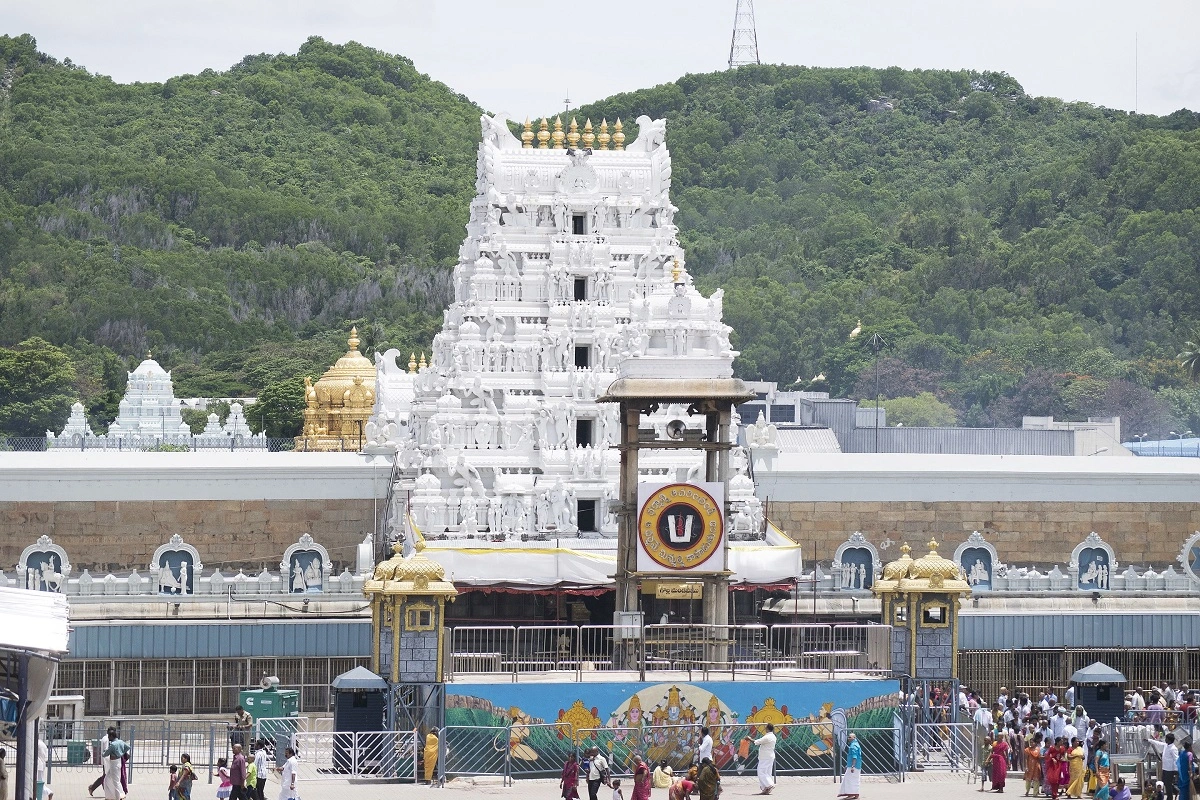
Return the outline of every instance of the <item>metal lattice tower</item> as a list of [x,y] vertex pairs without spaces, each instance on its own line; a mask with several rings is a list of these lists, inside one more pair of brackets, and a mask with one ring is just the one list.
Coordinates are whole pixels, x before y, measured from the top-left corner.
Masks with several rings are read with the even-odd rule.
[[733,68],[749,64],[761,64],[758,50],[753,0],[737,0],[734,24],[729,59],[729,67]]

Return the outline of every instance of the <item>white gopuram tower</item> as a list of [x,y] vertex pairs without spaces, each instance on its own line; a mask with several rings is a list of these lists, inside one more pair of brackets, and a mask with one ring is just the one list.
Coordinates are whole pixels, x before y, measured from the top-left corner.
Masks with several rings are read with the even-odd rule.
[[[392,537],[399,535],[407,513],[425,538],[509,542],[567,538],[611,540],[615,537],[620,431],[615,406],[597,403],[625,359],[644,359],[646,368],[666,378],[728,377],[733,353],[721,314],[721,291],[705,299],[694,290],[677,237],[670,197],[671,160],[665,142],[665,120],[638,119],[639,136],[626,147],[622,124],[593,126],[542,122],[536,134],[528,120],[519,140],[501,117],[484,116],[478,155],[476,193],[454,277],[455,298],[432,345],[431,358],[414,373],[397,365],[395,350],[378,359],[376,412],[366,429],[366,452],[395,452],[401,476],[396,487]],[[641,478],[663,481],[684,480],[699,473],[704,460],[697,450],[676,450],[641,462]],[[745,538],[758,538],[762,507],[744,492],[733,499],[731,511],[759,516],[745,521]],[[694,426],[683,409],[663,408],[651,420],[662,437],[672,419]]]

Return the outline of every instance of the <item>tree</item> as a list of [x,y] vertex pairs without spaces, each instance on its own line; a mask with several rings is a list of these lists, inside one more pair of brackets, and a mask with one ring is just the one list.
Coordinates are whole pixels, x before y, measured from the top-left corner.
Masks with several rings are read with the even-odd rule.
[[[937,399],[932,392],[922,392],[914,397],[900,397],[884,401],[880,404],[886,411],[886,423],[892,426],[901,425],[908,427],[938,427],[953,426],[957,420],[957,416],[953,408]],[[859,407],[874,409],[874,404],[864,403]]]
[[1192,380],[1200,380],[1200,329],[1192,333],[1189,341],[1185,342],[1183,351],[1177,357],[1180,364]]
[[70,359],[62,350],[39,337],[33,337],[22,342],[13,348],[0,348],[0,433],[11,436],[42,437],[47,430],[58,432],[65,424],[76,396],[74,388],[77,375]]
[[[902,398],[913,397],[923,393],[936,393],[940,387],[940,381],[944,377],[941,373],[913,366],[898,358],[890,357],[881,357],[878,365],[879,377],[879,391],[882,398]],[[875,368],[868,368],[860,372],[851,396],[859,400],[874,399],[876,391]]]
[[270,384],[260,392],[255,403],[246,409],[245,416],[253,432],[258,433],[265,429],[268,438],[290,438],[301,434],[303,423],[303,413],[305,406],[305,388],[303,378],[297,377]]

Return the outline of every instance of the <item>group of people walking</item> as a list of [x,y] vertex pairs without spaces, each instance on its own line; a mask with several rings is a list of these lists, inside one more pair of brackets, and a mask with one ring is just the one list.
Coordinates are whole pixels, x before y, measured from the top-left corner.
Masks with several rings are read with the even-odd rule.
[[[652,788],[666,789],[665,800],[684,800],[696,794],[702,800],[715,800],[721,793],[721,775],[713,760],[713,741],[709,728],[701,728],[701,737],[692,764],[684,776],[675,776],[672,767],[664,760],[652,768],[639,753],[629,757],[632,764],[631,790],[627,798],[620,780],[612,777],[609,759],[596,747],[585,749],[581,762],[573,752],[564,764],[560,778],[561,795],[564,800],[580,800],[579,783],[581,776],[586,782],[588,800],[601,800],[601,788],[611,790],[611,800],[651,800]],[[747,754],[751,744],[758,748],[758,776],[760,795],[770,794],[775,786],[774,770],[776,737],[773,724],[767,723],[763,729],[763,735],[757,738],[746,737],[745,746]]]

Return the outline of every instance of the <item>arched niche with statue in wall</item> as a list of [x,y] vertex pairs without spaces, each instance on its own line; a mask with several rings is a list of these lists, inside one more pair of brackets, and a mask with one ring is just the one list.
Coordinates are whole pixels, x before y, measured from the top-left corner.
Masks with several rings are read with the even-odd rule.
[[1111,587],[1111,576],[1116,573],[1118,563],[1113,548],[1108,544],[1095,532],[1091,532],[1072,552],[1069,570],[1074,588],[1086,591],[1108,591]]
[[23,550],[17,566],[17,574],[22,586],[26,589],[55,592],[61,592],[72,569],[66,552],[61,546],[55,544],[49,536],[41,535],[36,542]]
[[286,549],[280,565],[281,575],[285,582],[285,591],[289,593],[320,593],[325,591],[326,584],[332,573],[332,565],[325,547],[315,542],[311,535],[304,533],[297,542]]
[[958,546],[954,555],[954,562],[959,565],[966,580],[973,590],[987,591],[993,589],[997,569],[1000,565],[996,548],[984,538],[980,531],[974,531],[967,540]]
[[832,579],[835,588],[845,590],[869,590],[873,585],[879,563],[879,555],[876,547],[867,540],[862,532],[856,531],[843,543],[837,548],[832,566]]
[[186,543],[179,534],[174,534],[167,543],[161,546],[155,551],[149,567],[153,584],[159,594],[182,596],[194,595],[203,564],[195,547]]

